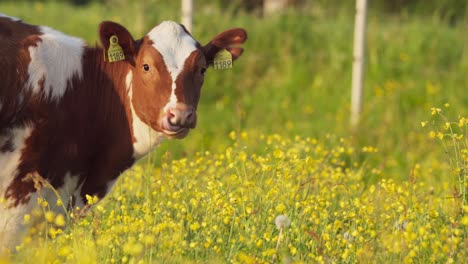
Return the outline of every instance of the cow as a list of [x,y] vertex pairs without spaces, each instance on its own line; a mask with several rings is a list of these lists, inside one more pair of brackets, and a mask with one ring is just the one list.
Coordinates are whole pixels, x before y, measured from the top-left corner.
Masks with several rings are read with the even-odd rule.
[[[51,210],[62,213],[73,208],[86,206],[86,195],[97,196],[100,200],[109,192],[120,175],[157,146],[165,139],[183,139],[197,124],[197,108],[206,70],[212,63],[219,52],[229,53],[233,62],[243,54],[242,44],[247,40],[247,32],[241,28],[234,28],[221,32],[204,46],[196,41],[183,25],[172,21],[164,21],[155,26],[142,38],[135,40],[126,28],[118,23],[107,21],[100,23],[98,30],[100,45],[89,46],[82,39],[68,35],[48,27],[28,24],[17,18],[1,14],[0,21],[0,248],[11,249],[20,242],[21,235],[25,230],[22,219],[37,206],[39,196],[48,202]],[[30,175],[39,175],[43,181],[41,185],[51,185],[50,192],[46,187],[39,193],[37,184]],[[56,205],[59,200],[68,207]]]

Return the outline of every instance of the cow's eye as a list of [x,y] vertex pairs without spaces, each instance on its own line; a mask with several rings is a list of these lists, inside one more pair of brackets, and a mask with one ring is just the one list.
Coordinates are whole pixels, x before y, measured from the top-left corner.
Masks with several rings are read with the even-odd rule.
[[150,66],[148,64],[144,64],[143,67],[144,71],[147,72],[150,70]]
[[205,76],[206,70],[206,68],[202,68],[200,72],[201,74],[201,75]]

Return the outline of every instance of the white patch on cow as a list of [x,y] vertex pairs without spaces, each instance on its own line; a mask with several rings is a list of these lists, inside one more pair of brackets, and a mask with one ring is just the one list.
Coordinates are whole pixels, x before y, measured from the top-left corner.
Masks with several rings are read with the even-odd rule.
[[[0,253],[3,248],[12,249],[21,242],[22,237],[23,238],[28,226],[23,224],[25,215],[30,214],[37,205],[38,197],[48,202],[48,209],[58,214],[65,214],[73,196],[78,197],[74,206],[84,207],[84,204],[80,197],[81,189],[83,183],[79,184],[79,175],[72,175],[69,172],[64,175],[64,182],[62,186],[55,191],[48,187],[44,187],[38,192],[33,193],[30,198],[29,202],[10,208],[6,207],[8,203],[0,204],[0,242]],[[57,203],[59,198],[62,202],[62,206]]]
[[172,79],[172,90],[169,103],[164,106],[163,110],[166,111],[170,107],[175,107],[177,100],[175,92],[176,88],[176,79],[183,69],[186,60],[193,51],[197,50],[197,43],[183,28],[180,24],[170,21],[164,21],[152,29],[148,34],[149,39],[153,40],[153,47],[161,54]]
[[[0,253],[5,250],[11,250],[20,243],[28,226],[23,224],[24,215],[31,213],[32,209],[37,206],[37,199],[39,196],[38,192],[32,194],[29,201],[25,204],[20,204],[15,207],[10,207],[11,201],[5,199],[4,197],[7,189],[16,176],[22,153],[25,147],[25,142],[30,136],[33,130],[33,126],[27,126],[10,129],[4,136],[0,137],[0,146],[6,143],[11,144],[11,151],[0,152],[0,245]],[[60,197],[66,209],[67,200],[75,193],[81,191],[77,187],[78,181],[78,177],[73,177],[68,173],[64,180],[64,185],[58,189],[59,197],[51,189],[46,187],[41,190],[41,196],[48,201],[50,208],[56,212],[64,213],[64,207],[57,205],[57,201]]]
[[57,206],[51,210],[64,214],[67,207],[72,201],[72,197],[76,198],[75,202],[75,206],[83,207],[83,202],[81,198],[81,189],[84,183],[79,184],[80,179],[79,175],[72,175],[70,172],[66,173],[64,178],[64,182],[62,186],[58,188],[57,192],[59,193],[59,197],[54,194],[47,196],[50,205],[57,205],[57,199],[60,198],[62,202],[63,206]]
[[133,156],[135,159],[139,159],[148,153],[163,141],[165,137],[164,134],[154,130],[140,119],[134,110],[132,97],[133,95],[133,84],[132,86],[133,75],[131,71],[126,75],[126,85],[128,93],[130,103],[130,107],[132,116],[132,123],[133,135],[136,141],[133,143],[133,147],[134,151]]
[[0,18],[7,18],[13,21],[20,21],[22,20],[16,17],[10,16],[9,16],[3,13],[0,13]]
[[78,38],[66,35],[60,32],[47,27],[40,27],[41,33],[40,37],[41,41],[37,41],[36,46],[30,46],[29,51],[31,59],[28,69],[29,79],[28,77],[27,87],[32,89],[35,94],[40,93],[41,85],[43,81],[45,97],[54,100],[60,99],[66,91],[73,77],[82,78],[82,58],[85,46],[85,42]]
[[81,192],[84,182],[78,186],[75,190],[73,194],[74,199],[74,207],[84,208],[86,204],[86,201],[83,200],[81,196]]
[[37,206],[37,197],[36,199],[32,199],[27,203],[18,205],[17,207],[9,208],[4,204],[0,204],[0,252],[7,250],[13,250],[15,246],[19,245],[21,241],[25,234],[28,227],[23,224],[23,220],[25,215],[30,213],[33,208]]
[[[11,142],[13,151],[0,152],[0,197],[4,196],[6,190],[11,182],[15,177],[17,168],[20,162],[21,154],[24,147],[26,139],[29,137],[32,131],[32,126],[27,126],[25,127],[15,128],[8,131],[4,136],[0,137],[0,146],[2,146],[9,141]],[[1,228],[1,222],[0,225]]]
[[30,125],[25,127],[17,128],[12,129],[6,133],[6,135],[0,138],[0,145],[2,145],[9,141],[11,142],[13,151],[0,152],[0,231],[0,252],[2,251],[2,247],[8,247],[13,244],[19,242],[16,233],[21,227],[24,214],[31,208],[27,205],[22,205],[15,208],[9,209],[9,202],[4,200],[6,190],[16,175],[18,166],[20,162],[21,154],[25,146],[25,142],[30,135],[33,129]]

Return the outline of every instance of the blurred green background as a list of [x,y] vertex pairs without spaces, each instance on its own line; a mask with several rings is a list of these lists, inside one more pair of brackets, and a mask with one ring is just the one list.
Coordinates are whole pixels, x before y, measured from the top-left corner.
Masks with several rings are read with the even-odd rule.
[[[419,122],[430,119],[430,108],[451,104],[443,113],[454,119],[468,114],[468,45],[467,0],[379,0],[369,1],[364,107],[361,124],[357,130],[351,131],[349,125],[354,17],[354,0],[318,0],[288,1],[290,6],[272,14],[262,13],[262,1],[234,0],[195,1],[193,36],[203,44],[220,32],[231,27],[245,27],[249,34],[244,54],[231,70],[217,71],[210,68],[203,88],[199,111],[199,125],[185,140],[165,142],[149,158],[158,167],[162,155],[171,159],[194,155],[198,151],[220,151],[232,142],[228,135],[231,131],[246,132],[248,136],[246,147],[262,152],[264,147],[256,143],[257,136],[277,133],[289,137],[298,135],[320,139],[329,134],[351,139],[357,149],[370,145],[379,148],[379,154],[364,162],[380,169],[382,174],[371,177],[408,178],[416,163],[433,172],[433,178],[445,177],[443,169],[446,158],[440,145],[428,139],[428,132]],[[93,44],[97,42],[97,25],[104,20],[113,20],[126,26],[136,39],[141,37],[161,20],[180,20],[180,1],[81,0],[59,1],[0,1],[0,12],[21,18],[28,23],[46,25],[82,38]]]

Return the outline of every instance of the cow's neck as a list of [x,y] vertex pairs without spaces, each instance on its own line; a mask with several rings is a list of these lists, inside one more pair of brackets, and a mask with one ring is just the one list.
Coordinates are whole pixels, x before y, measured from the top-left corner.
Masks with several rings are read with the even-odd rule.
[[[89,56],[84,56],[89,58],[89,61],[85,61],[83,66],[84,70],[84,80],[88,79],[93,80],[94,84],[92,85],[98,88],[100,92],[105,93],[109,92],[107,89],[111,90],[119,96],[122,104],[127,104],[128,94],[127,88],[125,86],[125,77],[128,72],[131,71],[131,65],[123,61],[110,63],[104,58],[104,54],[102,48],[94,48],[92,49],[88,49]],[[105,87],[102,89],[98,87]]]
[[[133,82],[132,66],[127,62],[114,62],[110,63],[104,61],[103,50],[98,48],[89,51],[93,53],[94,65],[99,65],[97,72],[89,72],[92,76],[97,74],[102,76],[94,76],[89,79],[97,80],[98,84],[93,86],[103,90],[101,96],[107,97],[111,94],[118,95],[119,101],[113,104],[123,106],[125,110],[125,115],[126,125],[130,131],[132,139],[133,151],[133,158],[138,159],[146,155],[158,145],[164,138],[163,134],[154,130],[149,126],[136,114],[134,105],[138,103],[133,98],[133,89],[135,89]],[[102,111],[114,111],[104,104]],[[84,80],[88,73],[85,66]]]
[[126,74],[126,86],[128,89],[128,95],[130,103],[131,120],[132,122],[131,124],[133,135],[134,144],[133,142],[134,153],[133,155],[135,159],[139,159],[147,154],[163,141],[165,137],[163,134],[154,130],[144,122],[142,120],[137,114],[135,110],[134,104],[139,103],[134,100],[133,95],[133,89],[135,89],[133,82],[133,75],[131,71]]

